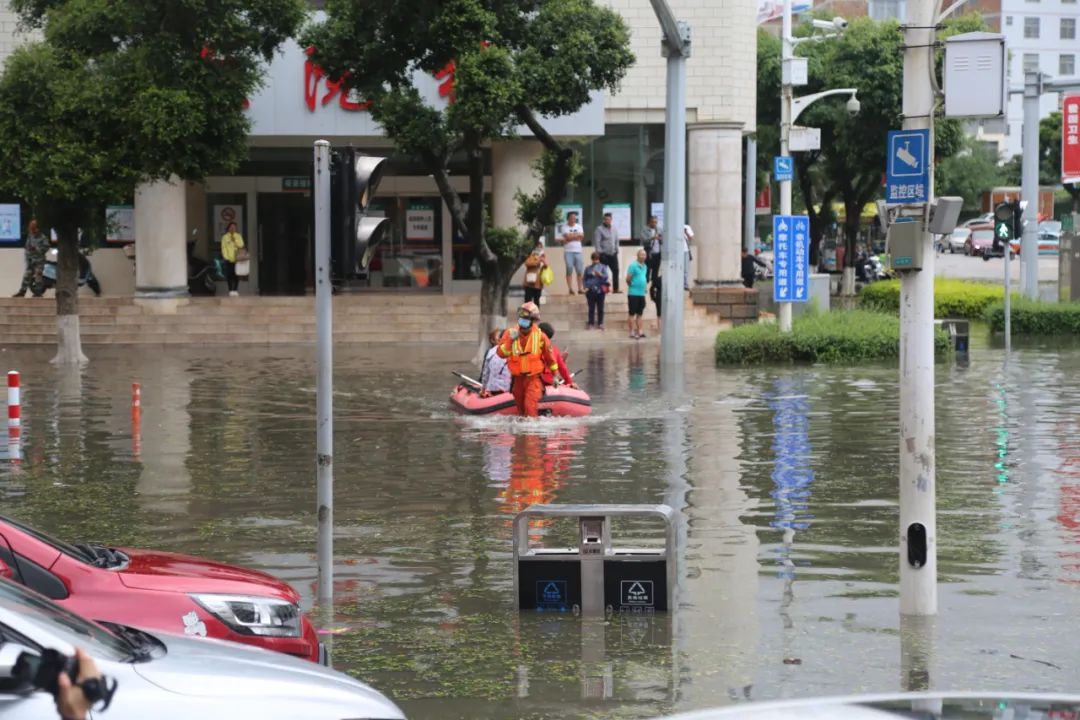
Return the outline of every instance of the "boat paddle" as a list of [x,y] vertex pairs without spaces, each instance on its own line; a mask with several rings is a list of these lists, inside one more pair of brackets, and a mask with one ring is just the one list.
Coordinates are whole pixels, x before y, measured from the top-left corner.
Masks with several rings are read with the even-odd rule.
[[467,376],[462,373],[456,371],[452,371],[452,374],[458,377],[462,380],[467,384],[472,386],[476,388],[483,388],[480,382]]

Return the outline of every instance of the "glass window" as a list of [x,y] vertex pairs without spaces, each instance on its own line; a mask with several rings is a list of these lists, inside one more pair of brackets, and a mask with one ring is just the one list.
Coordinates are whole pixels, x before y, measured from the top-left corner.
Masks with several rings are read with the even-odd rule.
[[1036,17],[1024,17],[1024,38],[1031,39],[1038,39],[1040,36],[1040,18]]
[[[452,280],[481,280],[481,269],[477,260],[472,244],[458,233],[457,229],[452,227]],[[459,197],[467,210],[469,202],[469,195],[464,194]],[[492,198],[490,194],[485,194],[486,207],[492,208]],[[488,220],[490,225],[491,220],[489,215]]]
[[384,216],[390,219],[390,229],[388,237],[376,250],[366,274],[369,288],[399,288],[438,289],[442,283],[442,200],[436,196],[398,197],[385,197],[375,196],[367,214],[374,217]]
[[903,21],[904,4],[899,0],[869,0],[868,7],[869,16],[875,21],[894,20]]
[[1076,39],[1076,18],[1061,18],[1060,23],[1060,39]]
[[1006,26],[1012,26],[1013,24],[1013,16],[1009,15],[1010,16],[1006,16]]
[[1023,56],[1023,72],[1034,72],[1039,70],[1039,59],[1037,54],[1031,53],[1025,53]]
[[1076,0],[1062,0],[1062,3],[1065,4],[1074,4],[1078,1]]
[[1059,69],[1058,71],[1060,75],[1070,76],[1075,73],[1075,56],[1072,54],[1061,54],[1059,57]]
[[639,241],[649,215],[653,213],[655,205],[663,202],[664,182],[664,125],[607,125],[604,136],[590,140],[580,151],[585,169],[575,185],[570,187],[562,204],[580,204],[584,213],[581,221],[586,233],[587,244],[591,243],[592,233],[601,222],[604,204],[631,204],[630,237],[619,237],[624,245]]

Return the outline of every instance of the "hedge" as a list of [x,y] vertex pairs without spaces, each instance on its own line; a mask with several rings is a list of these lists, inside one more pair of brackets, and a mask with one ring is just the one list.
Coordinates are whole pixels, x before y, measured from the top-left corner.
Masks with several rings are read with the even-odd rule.
[[[863,310],[854,310],[805,315],[794,320],[792,333],[780,334],[777,324],[757,324],[745,325],[718,333],[715,345],[716,363],[726,365],[742,365],[797,362],[806,363],[857,364],[864,361],[889,360],[899,358],[899,318],[888,314]],[[939,360],[949,356],[950,346],[947,334],[939,328],[935,332],[935,351]]]
[[[1080,335],[1080,303],[1050,303],[1027,300],[1015,296],[1011,305],[1011,332],[1015,335],[1034,335],[1053,336]],[[984,318],[993,332],[1004,332],[1004,301],[991,305],[984,313]]]
[[[987,309],[996,302],[1003,301],[1004,293],[1002,286],[987,283],[950,279],[936,278],[935,283],[935,318],[960,318],[977,319],[983,317]],[[863,287],[859,295],[860,306],[867,309],[898,314],[900,305],[900,280],[888,280],[868,284]]]

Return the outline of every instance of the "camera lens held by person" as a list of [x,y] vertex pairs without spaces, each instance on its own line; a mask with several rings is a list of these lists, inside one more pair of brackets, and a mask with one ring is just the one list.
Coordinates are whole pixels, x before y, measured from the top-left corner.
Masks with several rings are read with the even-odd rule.
[[53,697],[61,720],[86,720],[91,710],[102,712],[109,708],[118,683],[101,674],[93,660],[78,647],[73,658],[52,649],[44,649],[40,656],[25,652],[17,660],[13,669],[13,675],[29,687],[50,693]]

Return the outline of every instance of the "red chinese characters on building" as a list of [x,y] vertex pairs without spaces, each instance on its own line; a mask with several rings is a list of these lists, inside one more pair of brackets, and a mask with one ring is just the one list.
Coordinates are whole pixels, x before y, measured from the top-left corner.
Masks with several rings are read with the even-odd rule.
[[[307,56],[304,66],[304,92],[305,102],[310,112],[315,112],[318,107],[325,107],[336,98],[341,109],[353,112],[359,112],[367,109],[372,105],[371,101],[357,102],[350,99],[348,91],[343,85],[347,75],[337,80],[332,80],[326,76],[325,72],[312,61],[311,57],[314,52],[314,48],[308,48],[304,51]],[[325,78],[325,91],[320,99],[320,86]]]
[[434,75],[435,79],[439,81],[438,91],[440,97],[448,100],[448,102],[453,103],[455,98],[454,92],[456,68],[455,63],[452,59],[441,69]]
[[1068,94],[1064,97],[1062,109],[1062,174],[1063,182],[1072,182],[1080,178],[1080,94]]

